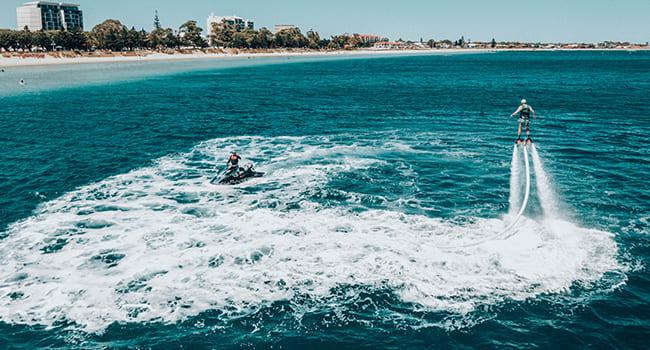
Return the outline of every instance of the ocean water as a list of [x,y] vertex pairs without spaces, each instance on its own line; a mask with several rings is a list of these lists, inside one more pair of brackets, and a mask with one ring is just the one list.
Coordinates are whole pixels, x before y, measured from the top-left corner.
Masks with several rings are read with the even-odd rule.
[[[279,348],[286,349],[371,348],[394,349],[441,348],[646,348],[650,330],[649,215],[650,52],[547,52],[319,58],[266,58],[144,63],[89,64],[6,69],[0,80],[0,348]],[[233,149],[266,175],[235,186],[215,186],[208,182]],[[515,147],[517,120],[509,117],[524,97],[539,115],[531,124],[534,145]]]

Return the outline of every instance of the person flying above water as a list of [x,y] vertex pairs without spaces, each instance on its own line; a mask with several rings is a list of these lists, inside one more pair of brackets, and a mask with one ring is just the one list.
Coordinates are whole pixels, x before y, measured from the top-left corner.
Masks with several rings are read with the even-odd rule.
[[527,137],[527,142],[533,142],[530,138],[529,122],[530,112],[533,112],[533,116],[536,120],[536,115],[534,109],[527,104],[525,99],[521,99],[521,104],[515,112],[510,115],[511,118],[519,112],[519,123],[517,144],[521,144],[521,136],[522,126],[525,126]]

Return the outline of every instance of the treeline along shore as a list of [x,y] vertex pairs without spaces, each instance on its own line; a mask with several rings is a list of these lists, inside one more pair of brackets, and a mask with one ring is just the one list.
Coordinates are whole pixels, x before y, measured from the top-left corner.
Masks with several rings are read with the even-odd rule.
[[239,29],[225,22],[214,24],[206,39],[201,34],[203,30],[194,20],[187,21],[176,30],[169,28],[162,28],[157,20],[154,31],[130,29],[118,20],[108,19],[88,32],[78,29],[67,31],[50,31],[42,30],[31,32],[27,28],[20,30],[0,30],[0,51],[7,53],[14,52],[45,52],[66,50],[79,51],[109,50],[116,51],[179,49],[201,49],[211,47],[249,49],[299,48],[318,49],[333,49],[370,47],[372,43],[364,42],[360,35],[335,35],[328,39],[322,39],[317,32],[310,30],[304,34],[297,28],[286,29],[275,34],[266,28],[256,29]]
[[[0,58],[25,58],[103,56],[144,56],[154,53],[181,54],[216,54],[259,53],[285,51],[328,51],[345,49],[350,50],[372,47],[374,43],[365,39],[367,36],[356,34],[333,35],[329,38],[321,38],[318,32],[310,30],[303,34],[299,28],[293,27],[274,33],[264,27],[258,30],[247,28],[241,28],[227,22],[215,23],[209,28],[207,37],[200,35],[203,31],[194,20],[187,21],[177,29],[163,28],[156,15],[153,31],[149,32],[143,29],[129,28],[116,19],[108,19],[87,31],[76,29],[68,31],[51,31],[41,30],[32,32],[25,28],[21,30],[0,30]],[[591,44],[550,46],[545,44],[533,44],[491,41],[484,43],[470,43],[462,37],[457,40],[432,40],[415,42],[398,40],[398,49],[452,49],[457,48],[468,49],[527,49],[560,48],[568,49],[579,48],[620,48],[647,49],[647,44],[643,46],[620,43],[605,42],[603,46],[595,46]],[[381,42],[387,42],[388,38],[381,38]]]

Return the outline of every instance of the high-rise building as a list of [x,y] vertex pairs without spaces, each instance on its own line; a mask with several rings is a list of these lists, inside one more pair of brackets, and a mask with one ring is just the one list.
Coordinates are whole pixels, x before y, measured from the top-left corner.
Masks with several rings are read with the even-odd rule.
[[43,30],[66,30],[83,29],[83,15],[79,5],[77,4],[55,2],[37,1],[25,3],[22,7],[17,7],[17,19],[18,29],[21,30],[26,27],[32,31]]
[[250,20],[235,16],[215,16],[213,12],[207,19],[207,33],[210,34],[211,32],[213,23],[221,23],[224,21],[229,24],[233,25],[239,32],[245,29],[254,29],[254,22]]

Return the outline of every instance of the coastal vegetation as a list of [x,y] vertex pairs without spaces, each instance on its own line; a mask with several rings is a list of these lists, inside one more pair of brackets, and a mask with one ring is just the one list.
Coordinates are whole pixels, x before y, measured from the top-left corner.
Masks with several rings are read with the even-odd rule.
[[200,34],[202,29],[196,25],[196,21],[188,21],[179,27],[177,32],[170,28],[157,28],[150,32],[133,28],[129,29],[118,20],[109,19],[91,29],[90,33],[78,29],[67,31],[48,31],[42,30],[31,32],[26,28],[22,30],[0,30],[0,49],[7,51],[33,51],[34,49],[43,51],[64,50],[77,50],[82,51],[98,49],[117,51],[132,51],[138,49],[156,49],[190,47],[202,48],[208,46]]
[[318,32],[310,30],[303,34],[299,28],[295,27],[274,33],[264,27],[258,30],[246,28],[247,29],[239,29],[234,25],[223,21],[220,23],[214,23],[210,31],[208,38],[213,46],[230,48],[251,49],[294,48],[323,49],[336,49],[349,48],[370,47],[371,43],[363,41],[360,35],[356,34],[350,35],[345,34],[332,36],[331,39],[321,38]]
[[203,30],[194,20],[187,21],[176,30],[162,27],[156,13],[153,31],[149,32],[143,29],[129,28],[116,19],[108,19],[94,27],[88,32],[78,29],[67,31],[51,31],[41,30],[32,32],[27,28],[20,30],[0,30],[0,51],[10,52],[57,51],[63,50],[86,51],[98,50],[129,51],[144,49],[172,49],[217,47],[226,48],[249,49],[295,48],[318,49],[334,49],[370,47],[371,43],[363,41],[360,35],[335,35],[330,38],[321,38],[318,32],[310,30],[303,34],[299,28],[291,28],[273,34],[268,28],[254,29],[239,29],[225,22],[214,24],[207,36],[207,41],[201,34]]
[[[358,34],[349,34],[333,35],[329,38],[322,38],[318,32],[310,30],[303,34],[299,28],[293,27],[274,33],[263,27],[258,30],[239,27],[224,21],[212,25],[206,36],[202,36],[203,29],[193,20],[189,20],[176,29],[162,27],[157,12],[154,19],[154,28],[150,33],[143,29],[138,30],[134,27],[129,28],[116,19],[108,19],[87,31],[77,29],[69,31],[51,31],[41,30],[32,32],[27,28],[20,30],[0,30],[0,52],[21,53],[63,51],[88,52],[99,50],[118,52],[146,50],[168,51],[207,48],[256,50],[281,49],[333,50],[371,47],[374,43]],[[494,39],[485,43],[474,43],[462,37],[457,40],[432,40],[415,42],[398,39],[394,48],[504,48],[509,49],[532,48],[628,48],[631,44],[627,42],[605,42],[601,44],[575,44],[574,45],[507,42],[498,42]],[[387,43],[387,37],[380,40]]]

